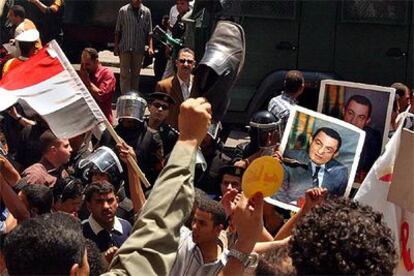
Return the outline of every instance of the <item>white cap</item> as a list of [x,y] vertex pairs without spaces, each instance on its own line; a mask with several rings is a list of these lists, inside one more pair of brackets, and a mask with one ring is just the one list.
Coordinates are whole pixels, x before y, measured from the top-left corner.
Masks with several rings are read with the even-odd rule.
[[16,37],[15,38],[16,41],[23,42],[36,42],[39,38],[39,32],[35,29],[31,29],[23,32]]

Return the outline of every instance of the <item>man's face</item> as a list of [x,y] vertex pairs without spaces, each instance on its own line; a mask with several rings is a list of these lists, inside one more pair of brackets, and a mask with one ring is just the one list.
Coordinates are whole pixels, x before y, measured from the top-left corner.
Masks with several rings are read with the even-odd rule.
[[215,226],[211,214],[207,212],[201,210],[197,208],[194,215],[192,223],[192,234],[193,240],[197,245],[217,240],[218,237],[221,230],[221,226]]
[[166,102],[158,99],[156,99],[149,105],[150,117],[152,117],[156,120],[162,122],[168,117],[169,113],[169,103]]
[[104,181],[110,182],[110,178],[108,174],[97,171],[94,171],[91,177],[91,183],[96,182],[100,182],[98,183],[106,182]]
[[61,203],[58,210],[72,215],[73,216],[77,217],[78,216],[78,212],[80,209],[82,202],[82,196],[80,196],[72,199],[68,199]]
[[131,0],[131,4],[133,8],[137,9],[140,8],[141,2],[141,0]]
[[81,56],[81,66],[90,74],[96,73],[95,72],[98,66],[98,60],[93,60],[88,53],[84,52],[83,52]]
[[399,101],[400,111],[403,111],[407,109],[408,105],[410,105],[410,93],[409,89],[406,89],[404,95],[399,98]]
[[336,153],[338,149],[338,141],[335,139],[329,136],[322,131],[315,136],[310,146],[309,153],[309,158],[317,165],[324,165],[336,156]]
[[222,178],[221,185],[221,194],[223,195],[228,191],[233,188],[239,190],[237,191],[241,192],[241,178],[238,176],[233,175],[229,174],[224,174]]
[[87,206],[93,217],[102,227],[109,226],[113,226],[115,216],[118,205],[117,199],[114,193],[111,192],[106,194],[98,194],[94,193],[90,201],[91,202],[87,202]]
[[370,120],[369,113],[369,106],[357,103],[356,101],[351,100],[348,105],[349,106],[345,107],[344,121],[349,123],[361,129],[362,129],[369,124]]
[[184,76],[188,77],[190,76],[195,64],[194,55],[188,52],[181,52],[179,55],[177,61],[176,59],[177,72],[179,76]]
[[180,14],[182,15],[186,13],[189,9],[189,1],[183,0],[177,0],[176,3],[177,9],[179,13]]
[[134,130],[138,128],[142,124],[139,121],[131,118],[122,118],[122,120],[120,120],[120,124],[123,125],[121,126],[129,130]]
[[22,21],[20,17],[15,16],[13,11],[11,10],[10,10],[7,15],[8,20],[10,21],[13,26],[16,26]]
[[55,146],[55,157],[57,162],[63,165],[64,164],[66,164],[69,160],[71,155],[72,149],[71,147],[68,139],[60,139],[59,143]]

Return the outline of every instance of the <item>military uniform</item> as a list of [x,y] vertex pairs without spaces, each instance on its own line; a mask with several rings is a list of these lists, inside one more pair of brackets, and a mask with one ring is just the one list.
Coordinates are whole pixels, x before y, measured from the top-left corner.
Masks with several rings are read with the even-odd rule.
[[[137,122],[138,128],[130,129],[124,127],[120,124],[114,128],[117,133],[129,146],[133,147],[137,156],[138,164],[145,174],[150,183],[154,183],[162,166],[164,156],[161,141],[161,139],[156,137],[158,134],[150,131],[145,123],[143,124]],[[105,145],[115,150],[115,142],[112,138],[107,130],[103,134],[99,145]]]
[[[156,131],[159,135],[159,137],[163,146],[163,150],[164,156],[168,156],[168,155],[172,150],[174,146],[178,139],[179,133],[176,129],[171,126],[171,125],[163,123],[159,128],[158,130],[154,130],[155,133]],[[148,124],[149,117],[145,117],[144,121]]]

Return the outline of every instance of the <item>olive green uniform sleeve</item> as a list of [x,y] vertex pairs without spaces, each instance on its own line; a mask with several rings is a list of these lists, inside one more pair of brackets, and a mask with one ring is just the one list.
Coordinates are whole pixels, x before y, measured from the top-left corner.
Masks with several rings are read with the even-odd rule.
[[133,227],[133,231],[130,236],[123,244],[114,258],[110,266],[110,271],[103,275],[168,275],[175,260],[178,246],[180,229],[186,219],[187,219],[191,212],[194,200],[194,194],[193,181],[195,162],[195,150],[178,143],[173,150],[166,166],[161,172],[145,205],[140,216]]

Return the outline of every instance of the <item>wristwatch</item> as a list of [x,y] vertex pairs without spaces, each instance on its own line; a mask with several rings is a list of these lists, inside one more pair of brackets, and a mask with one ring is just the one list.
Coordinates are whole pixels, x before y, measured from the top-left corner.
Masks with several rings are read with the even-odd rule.
[[232,257],[238,260],[242,263],[245,268],[250,267],[254,268],[258,266],[257,265],[259,260],[259,255],[256,253],[247,254],[239,251],[235,249],[230,249],[228,256],[228,257]]

